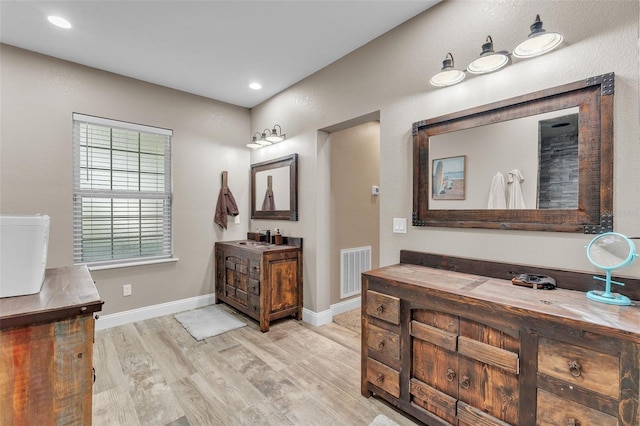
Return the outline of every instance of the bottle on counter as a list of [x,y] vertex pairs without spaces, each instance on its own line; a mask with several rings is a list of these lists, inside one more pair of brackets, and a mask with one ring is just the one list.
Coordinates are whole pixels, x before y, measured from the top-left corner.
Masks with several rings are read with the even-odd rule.
[[280,232],[279,228],[275,228],[274,231],[275,235],[274,236],[274,244],[278,245],[282,245],[283,243],[283,238]]

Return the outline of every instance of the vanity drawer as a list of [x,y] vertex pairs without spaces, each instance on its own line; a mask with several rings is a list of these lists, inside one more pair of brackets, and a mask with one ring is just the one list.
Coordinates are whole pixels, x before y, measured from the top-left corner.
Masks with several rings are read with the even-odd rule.
[[248,283],[248,292],[255,295],[259,295],[260,293],[260,282],[257,280],[249,278]]
[[538,372],[544,374],[616,399],[620,398],[620,359],[615,356],[553,340],[540,337],[538,351]]
[[555,395],[541,389],[537,389],[537,425],[586,426],[618,426],[618,419],[614,417],[589,407],[566,399]]
[[259,280],[260,276],[260,259],[258,258],[250,258],[249,261],[249,276],[254,279]]
[[369,315],[397,325],[400,323],[400,298],[395,297],[369,290],[367,293],[367,314]]
[[371,358],[368,358],[367,363],[367,380],[371,383],[387,392],[397,398],[400,396],[400,390],[399,385],[400,377],[399,372]]
[[399,335],[390,331],[381,328],[374,325],[370,324],[368,329],[367,342],[369,348],[376,352],[389,356],[396,360],[400,360],[400,352]]

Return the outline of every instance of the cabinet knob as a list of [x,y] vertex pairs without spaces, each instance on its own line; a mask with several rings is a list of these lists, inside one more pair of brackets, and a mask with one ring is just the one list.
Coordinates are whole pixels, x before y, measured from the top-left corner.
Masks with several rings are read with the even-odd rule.
[[384,375],[382,373],[378,373],[376,379],[377,383],[382,384],[384,381]]
[[464,375],[459,383],[462,388],[467,389],[470,387],[470,380],[469,376],[465,375]]
[[378,306],[377,309],[378,314],[382,314],[384,310],[384,304],[383,306],[382,304]]
[[378,345],[378,349],[381,350],[383,350],[385,346],[385,342],[384,341],[380,341]]
[[456,372],[453,369],[449,368],[448,367],[446,377],[449,382],[453,382],[456,376]]
[[567,424],[567,426],[580,426],[580,422],[577,419],[573,418],[569,418]]
[[571,360],[568,364],[569,369],[570,373],[573,377],[580,377],[581,375],[581,365],[575,360]]

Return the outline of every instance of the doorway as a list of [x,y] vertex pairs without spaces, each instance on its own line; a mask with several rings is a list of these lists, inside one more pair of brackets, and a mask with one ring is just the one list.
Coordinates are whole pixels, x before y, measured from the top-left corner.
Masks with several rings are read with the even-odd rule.
[[[379,267],[379,238],[380,230],[379,195],[373,193],[372,187],[379,187],[380,153],[380,123],[377,119],[330,133],[330,279],[331,285],[330,300],[331,306],[359,296],[360,277],[358,271],[366,254],[364,248],[370,248],[370,261],[367,270]],[[346,292],[345,281],[353,281],[347,289],[354,290],[353,285],[357,285],[356,291]],[[356,263],[349,266],[345,264],[348,259],[355,259]],[[347,251],[349,256],[343,256]]]

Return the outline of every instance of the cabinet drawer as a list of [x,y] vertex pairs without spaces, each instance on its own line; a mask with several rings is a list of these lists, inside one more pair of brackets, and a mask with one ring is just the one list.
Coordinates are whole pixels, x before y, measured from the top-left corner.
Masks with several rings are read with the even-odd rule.
[[617,399],[620,395],[620,358],[611,355],[545,338],[539,338],[538,367],[538,372]]
[[383,329],[374,325],[369,325],[368,332],[367,343],[369,348],[375,351],[389,356],[397,360],[400,360],[400,352],[399,335],[395,333]]
[[260,283],[258,280],[249,278],[248,283],[248,292],[254,295],[259,295],[260,293]]
[[397,398],[400,396],[399,381],[399,372],[375,360],[368,358],[367,363],[367,380],[371,383],[387,392]]
[[250,258],[249,261],[249,276],[254,279],[259,280],[260,276],[260,259]]
[[367,293],[367,314],[374,317],[378,318],[397,325],[400,323],[400,298],[395,297],[369,290]]
[[588,426],[618,426],[618,419],[594,409],[578,403],[562,398],[544,390],[538,388],[537,393],[537,425]]

